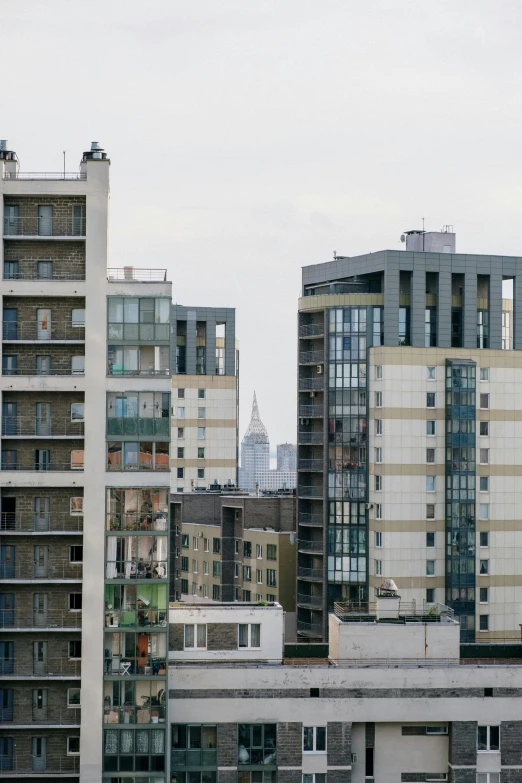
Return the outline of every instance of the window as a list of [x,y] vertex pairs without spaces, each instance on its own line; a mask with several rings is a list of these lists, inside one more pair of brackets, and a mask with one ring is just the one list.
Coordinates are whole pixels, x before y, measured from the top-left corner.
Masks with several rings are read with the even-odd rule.
[[436,434],[436,424],[435,420],[427,420],[426,425],[426,432],[427,436],[435,436]]
[[[262,765],[275,770],[277,743],[277,724],[266,724],[256,723],[254,724],[238,724],[238,762],[239,768],[246,766],[255,768]],[[263,777],[257,779],[265,783],[272,783],[276,778],[269,773],[265,772]],[[243,776],[241,771],[237,778],[243,783]],[[256,778],[254,775],[248,783],[255,783]]]
[[189,558],[186,556],[182,556],[181,561],[181,571],[184,572],[188,572],[189,570]]
[[234,577],[235,579],[239,579],[239,563],[234,563]]
[[200,439],[205,439],[205,427],[198,427],[197,430],[197,438]]
[[200,459],[204,459],[205,457],[205,448],[203,447],[198,447],[197,452],[197,458]]
[[261,624],[238,624],[238,648],[260,648],[260,634]]
[[[71,370],[73,375],[78,374],[84,374],[85,368],[85,356],[73,356],[71,360]],[[46,356],[41,358],[47,358]]]
[[256,571],[256,576],[257,584],[262,584],[263,582],[263,574],[262,570],[258,569]]
[[197,574],[198,572],[198,561],[195,559],[193,559],[192,564],[192,570],[194,574]]
[[480,547],[488,547],[489,545],[489,533],[486,531],[480,531],[479,535]]
[[70,415],[71,421],[84,421],[84,403],[71,403],[71,413]]
[[437,368],[428,366],[426,369],[427,371],[427,380],[436,380],[436,369]]
[[426,519],[435,519],[435,504],[427,504],[426,507]]
[[199,547],[199,541],[197,536],[193,536],[193,549],[194,551],[198,551]]
[[376,449],[375,447],[375,463],[382,463],[382,449],[381,447],[377,447]]
[[481,366],[479,373],[479,377],[480,381],[489,381],[489,368],[482,368]]
[[277,545],[273,544],[267,544],[266,549],[266,556],[267,560],[277,561]]
[[178,439],[183,439],[184,437],[184,428],[182,427],[178,427],[177,430],[177,435]]
[[76,640],[72,641],[69,641],[68,648],[68,655],[69,659],[81,659],[81,654],[82,650],[81,645],[81,640]]
[[382,532],[378,531],[375,531],[375,547],[378,548],[382,547]]
[[206,649],[207,641],[207,628],[206,624],[185,624],[184,629],[184,649]]
[[219,538],[213,538],[213,553],[218,554],[221,552],[221,539]]
[[267,577],[266,582],[267,586],[272,587],[277,587],[276,570],[272,569],[267,569]]
[[500,726],[483,726],[479,725],[477,728],[477,745],[478,751],[499,751],[500,747]]
[[435,462],[435,449],[433,448],[427,448],[426,451],[426,462],[429,464],[434,464]]
[[73,309],[71,317],[73,327],[85,327],[85,309]]
[[203,574],[205,575],[209,575],[209,568],[208,563],[207,561],[203,561]]
[[314,727],[303,726],[303,753],[313,753],[326,752],[326,727],[322,726]]
[[80,736],[67,736],[67,755],[80,755]]
[[183,388],[178,388],[177,393],[177,397],[180,399],[184,399],[185,397],[185,389]]
[[382,576],[382,561],[377,559],[374,561],[374,565],[375,575],[378,576]]
[[178,407],[177,410],[177,418],[182,419],[186,418],[185,417],[185,408],[183,407]]
[[205,397],[205,389],[198,389],[198,399],[204,399]]
[[180,459],[184,459],[184,447],[178,447],[177,450],[177,458]]
[[376,436],[381,436],[383,431],[382,426],[382,419],[376,419],[375,422],[375,432]]
[[[203,584],[203,597],[208,598],[208,586],[207,584]],[[208,568],[208,565],[207,566]]]
[[176,472],[177,470],[177,478],[179,479],[183,479],[184,477],[184,468],[182,467],[177,467]]
[[435,408],[436,398],[436,396],[434,392],[428,392],[426,395],[426,407],[429,408]]
[[79,563],[83,562],[83,545],[74,545],[70,547],[70,562],[75,563]]
[[243,581],[246,582],[251,582],[252,580],[252,571],[251,566],[243,566]]
[[479,451],[480,455],[480,464],[489,464],[489,449],[485,448],[481,448]]
[[238,555],[239,555],[239,540],[237,539],[236,538],[234,542],[235,554]]
[[480,492],[488,492],[489,490],[489,477],[485,476],[480,476],[479,479],[479,488]]
[[198,419],[202,419],[206,418],[206,408],[204,407],[198,407],[198,411],[197,416]]
[[68,603],[69,611],[81,611],[82,607],[82,593],[70,593]]
[[256,546],[256,558],[258,559],[262,559],[263,556],[262,545],[258,544]]
[[243,554],[244,558],[252,558],[252,543],[249,541],[244,541],[243,544]]
[[496,772],[496,773],[490,772],[492,773],[477,773],[477,783],[500,783],[500,773]]
[[213,577],[218,579],[221,575],[221,562],[219,561],[213,561]]
[[83,470],[84,466],[84,449],[75,449],[71,451],[70,464],[72,470]]
[[482,393],[478,396],[480,396],[480,409],[489,409],[489,394],[487,393]]
[[209,539],[205,538],[204,539],[203,541],[204,545],[204,550],[205,552],[209,552],[210,551],[209,546]]
[[382,491],[382,476],[378,475],[374,476],[375,487],[375,491]]
[[276,602],[276,595],[267,593],[266,600],[269,602]]
[[482,631],[489,631],[489,615],[480,615],[479,618],[479,630]]
[[378,408],[382,408],[382,392],[378,391],[379,392],[375,392],[375,407]]
[[426,476],[426,491],[429,492],[435,492],[436,488],[436,477],[434,476],[430,475]]
[[80,692],[81,694],[80,688],[68,688],[67,693],[67,707],[76,707],[80,706],[81,701],[80,700]]
[[479,432],[480,436],[489,436],[489,421],[483,421],[479,422]]
[[489,575],[489,560],[487,559],[482,559],[480,560],[479,571],[479,575]]
[[52,261],[37,261],[37,279],[42,280],[49,280],[53,279],[53,265]]
[[435,603],[435,589],[433,588],[430,588],[426,589],[426,603]]
[[182,548],[184,548],[188,549],[189,547],[189,535],[187,534],[182,534],[181,539],[181,544]]
[[382,504],[379,503],[375,505],[376,512],[375,510],[375,519],[381,519],[383,518],[382,513]]
[[488,520],[489,518],[489,504],[486,504],[483,503],[479,504],[479,518],[483,520]]
[[382,379],[383,375],[382,374],[382,366],[380,365],[376,365],[375,368],[375,378],[378,379]]
[[212,599],[216,601],[220,601],[220,586],[215,584],[214,584],[212,588]]
[[427,532],[426,535],[426,547],[430,548],[435,547],[435,532]]
[[186,579],[181,579],[181,593],[183,594],[187,594],[187,596],[189,591],[188,580]]
[[480,587],[479,590],[479,600],[481,604],[487,604],[489,601],[489,588],[485,587]]
[[15,280],[19,278],[19,261],[4,261],[4,269],[3,280]]
[[435,560],[427,560],[426,563],[426,575],[429,576],[434,576],[435,574]]
[[79,496],[75,497],[70,497],[70,515],[83,515],[83,496]]

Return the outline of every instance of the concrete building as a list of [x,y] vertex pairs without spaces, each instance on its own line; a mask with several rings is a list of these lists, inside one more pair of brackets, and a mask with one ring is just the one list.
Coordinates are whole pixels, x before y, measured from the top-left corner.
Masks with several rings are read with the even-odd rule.
[[[406,600],[447,603],[460,619],[462,640],[499,641],[519,636],[522,598],[522,533],[519,529],[522,459],[517,439],[522,435],[517,387],[522,381],[522,258],[456,254],[455,234],[447,232],[408,232],[404,251],[385,251],[303,268],[303,297],[299,300],[298,523],[298,631],[303,637],[325,638],[328,614],[335,600],[371,601],[383,577],[393,577]],[[502,299],[502,284],[512,280],[514,300]]]
[[[378,597],[372,605],[373,618],[362,616],[355,606],[339,603],[330,617],[330,650],[325,646],[324,659],[284,658],[281,648],[282,615],[280,606],[225,605],[217,608],[192,604],[171,609],[169,639],[169,688],[173,783],[255,783],[362,783],[371,779],[383,783],[426,783],[433,780],[454,783],[518,783],[522,778],[522,726],[519,703],[522,692],[522,667],[508,663],[459,660],[459,626],[446,606],[434,605],[427,615],[399,598]],[[313,645],[302,645],[310,656]],[[287,653],[300,654],[285,646]]]
[[[276,491],[282,489],[294,489],[296,485],[296,470],[279,469],[279,455],[278,457],[278,469],[270,469],[270,445],[268,432],[260,417],[256,394],[254,391],[251,419],[241,444],[241,466],[239,470],[239,485],[241,489],[251,492],[261,490]],[[280,457],[282,462],[283,450]],[[287,446],[291,444],[283,444]]]
[[108,268],[107,247],[110,160],[96,142],[83,155],[78,173],[20,173],[16,154],[0,142],[0,188],[4,219],[1,247],[2,365],[0,384],[2,408],[0,492],[0,668],[1,690],[0,775],[4,780],[58,778],[68,783],[125,780],[164,783],[167,766],[167,666],[169,492],[170,326],[171,288],[164,271]]
[[295,444],[286,443],[277,445],[277,471],[297,471],[297,448]]
[[296,557],[295,534],[295,496],[249,497],[208,492],[173,494],[171,500],[172,527],[171,532],[171,572],[170,590],[171,600],[192,599],[230,602],[235,601],[278,601],[287,612],[295,612],[295,579]]
[[187,492],[212,485],[237,486],[238,448],[239,362],[239,350],[235,334],[235,310],[230,308],[185,307],[174,303],[172,307],[171,327],[172,409],[172,491]]

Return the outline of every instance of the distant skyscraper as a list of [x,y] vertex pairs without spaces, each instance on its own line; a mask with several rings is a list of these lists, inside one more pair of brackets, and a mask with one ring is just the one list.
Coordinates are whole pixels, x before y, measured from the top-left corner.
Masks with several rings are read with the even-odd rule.
[[287,443],[277,445],[277,470],[292,471],[296,471],[296,445]]
[[256,395],[254,391],[251,419],[241,445],[241,467],[239,471],[239,487],[253,492],[257,488],[263,490],[293,489],[296,485],[296,470],[270,470],[270,444],[267,430],[260,418]]

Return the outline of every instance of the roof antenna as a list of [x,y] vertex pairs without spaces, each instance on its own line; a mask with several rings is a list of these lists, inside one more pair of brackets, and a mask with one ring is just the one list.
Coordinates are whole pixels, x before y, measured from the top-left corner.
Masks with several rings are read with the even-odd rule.
[[335,261],[336,257],[336,250],[334,250],[333,253],[333,258]]
[[424,217],[422,219],[423,231],[424,233],[425,227],[425,219]]

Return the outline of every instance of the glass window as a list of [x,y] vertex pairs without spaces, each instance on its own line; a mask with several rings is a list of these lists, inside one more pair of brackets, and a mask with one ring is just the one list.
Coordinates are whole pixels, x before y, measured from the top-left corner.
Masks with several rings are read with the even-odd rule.
[[252,571],[251,566],[243,566],[243,581],[246,582],[251,582],[252,580]]
[[206,649],[207,641],[207,628],[206,624],[185,624],[184,629],[184,649]]
[[203,447],[198,447],[197,451],[197,455],[198,459],[204,459],[205,457],[205,448]]
[[433,448],[430,448],[426,449],[426,463],[431,464],[435,463],[435,449]]
[[483,503],[479,504],[479,518],[483,520],[485,520],[489,519],[489,504],[486,504]]
[[381,447],[377,447],[376,449],[375,447],[375,463],[382,463],[382,449]]
[[426,407],[429,408],[435,408],[436,398],[436,396],[434,392],[428,392],[426,395]]
[[479,725],[477,728],[477,745],[478,751],[500,751],[500,726],[487,726]]
[[80,755],[80,736],[68,736],[67,739],[67,755]]
[[378,391],[380,392],[375,392],[375,407],[378,408],[382,408],[382,392]]
[[488,547],[489,545],[489,535],[488,531],[480,531],[479,535],[480,547]]
[[433,420],[427,420],[426,425],[426,434],[429,436],[435,436],[436,434],[436,422]]
[[426,603],[435,603],[435,589],[433,588],[430,588],[426,589]]
[[375,433],[378,437],[382,435],[382,420],[380,419],[376,419],[375,422]]
[[272,569],[267,569],[267,578],[266,582],[267,586],[272,587],[277,587],[276,570]]
[[489,422],[487,421],[481,421],[479,424],[479,430],[480,436],[489,436]]
[[185,417],[185,408],[183,407],[178,407],[177,410],[177,417],[180,419],[184,419]]
[[382,476],[378,475],[376,475],[375,477],[374,475],[375,487],[375,491],[381,491],[382,489]]
[[489,477],[485,476],[481,476],[480,478],[479,476],[479,486],[480,492],[488,492],[489,490]]
[[435,532],[428,531],[427,533],[426,531],[426,547],[430,548],[435,547]]
[[177,430],[177,435],[178,439],[184,439],[184,428],[182,427],[178,427]]
[[73,327],[85,327],[85,309],[72,309],[72,314],[71,318]]
[[488,603],[489,599],[489,588],[485,587],[480,587],[479,590],[479,597],[480,603]]
[[84,449],[76,449],[71,451],[71,470],[83,470],[84,466]]
[[[255,768],[260,766],[269,767],[275,767],[277,759],[276,753],[277,749],[277,724],[266,724],[257,723],[253,724],[238,724],[238,766],[251,766]],[[251,783],[254,783],[255,779],[253,777]],[[265,779],[260,779],[265,783]]]
[[81,701],[80,700],[80,696],[81,692],[80,688],[68,688],[67,693],[67,707],[76,707],[80,706]]
[[213,600],[218,601],[220,600],[220,586],[215,584],[212,587],[212,596]]
[[83,562],[83,545],[74,545],[70,547],[70,563],[79,563]]
[[217,578],[221,576],[221,562],[219,561],[213,561],[213,578]]
[[71,421],[84,421],[84,403],[71,403]]
[[426,575],[429,576],[434,576],[435,574],[435,561],[433,560],[427,560],[426,563]]
[[71,360],[71,368],[72,374],[84,374],[85,368],[85,356],[73,356]]
[[205,389],[198,389],[198,399],[204,399],[205,397]]
[[70,593],[68,599],[68,605],[69,611],[82,611],[82,593]]
[[378,548],[382,547],[382,532],[376,530],[375,535],[375,547]]
[[436,488],[436,477],[434,476],[426,476],[426,491],[429,492],[435,492]]
[[374,562],[375,575],[378,576],[382,576],[382,561],[377,559]]
[[326,726],[317,726],[311,727],[303,726],[303,753],[313,753],[326,752]]
[[480,409],[489,409],[489,394],[482,394],[482,393],[479,395],[480,399]]
[[266,549],[266,556],[267,560],[277,560],[277,545],[271,544],[267,544]]
[[205,439],[205,427],[198,427],[197,431],[197,435],[198,439]]
[[219,538],[213,538],[213,553],[219,554],[221,551],[221,539]]
[[184,447],[178,447],[177,450],[177,458],[179,459],[183,459],[184,457]]
[[426,519],[435,519],[435,504],[427,504],[426,507]]
[[489,449],[485,448],[481,448],[479,451],[480,455],[480,464],[489,464]]
[[382,365],[376,365],[375,368],[375,378],[378,379],[382,379]]
[[489,560],[485,559],[481,559],[480,561],[479,572],[480,575],[488,575],[489,573]]
[[436,368],[434,367],[427,367],[427,379],[430,380],[436,380]]
[[198,419],[202,419],[206,418],[206,408],[204,407],[198,407],[198,412],[197,417]]
[[263,556],[262,551],[262,545],[258,544],[256,546],[256,558],[258,559],[262,559]]
[[185,397],[185,389],[183,388],[178,388],[177,393],[178,400],[179,399],[184,399]]
[[244,558],[252,558],[252,543],[249,541],[244,541],[243,544],[243,554]]
[[184,477],[184,469],[183,467],[179,467],[175,470],[177,470],[177,478],[179,479],[183,479]]
[[181,538],[181,542],[182,548],[184,548],[188,549],[189,547],[189,535],[187,534],[182,534]]
[[197,471],[197,478],[200,479],[204,479],[205,477],[205,469],[203,468],[198,468]]
[[238,624],[238,648],[260,648],[260,634],[261,624]]
[[375,518],[377,519],[381,519],[383,518],[382,511],[382,504],[379,503],[375,505],[376,512],[375,510]]
[[481,367],[480,370],[480,376],[479,374],[480,381],[488,381],[489,379],[489,368],[485,368]]
[[489,629],[489,615],[480,615],[479,618],[479,630],[482,631],[488,631]]
[[83,496],[79,496],[75,497],[70,497],[70,515],[83,515]]

